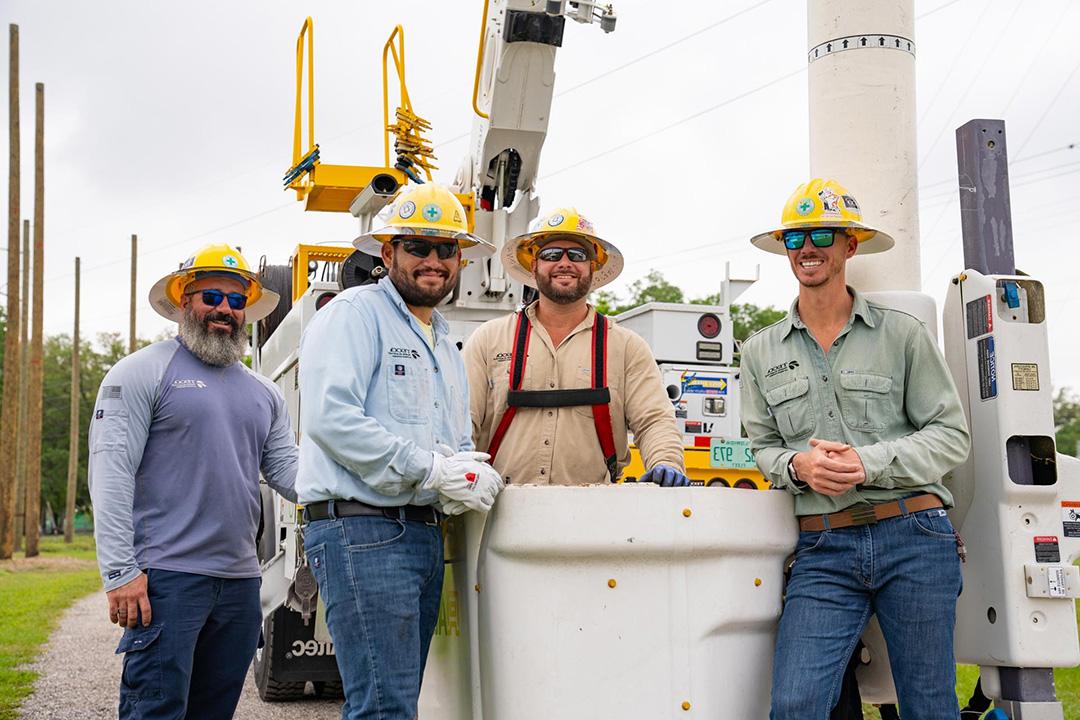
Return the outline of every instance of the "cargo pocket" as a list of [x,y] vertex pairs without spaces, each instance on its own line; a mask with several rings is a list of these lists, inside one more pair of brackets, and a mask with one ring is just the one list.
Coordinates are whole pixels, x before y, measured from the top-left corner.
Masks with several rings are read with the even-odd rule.
[[809,434],[813,428],[812,409],[808,398],[809,382],[807,378],[797,378],[782,385],[766,390],[765,397],[771,411],[776,420],[778,428],[785,439],[790,440],[801,438]]
[[841,409],[844,421],[851,429],[874,432],[883,430],[886,426],[890,408],[890,396],[893,382],[891,377],[869,373],[842,371],[840,375],[841,397]]
[[160,698],[162,694],[162,676],[159,638],[163,628],[163,623],[145,627],[127,628],[124,633],[115,652],[124,656],[120,695],[121,704],[144,698]]

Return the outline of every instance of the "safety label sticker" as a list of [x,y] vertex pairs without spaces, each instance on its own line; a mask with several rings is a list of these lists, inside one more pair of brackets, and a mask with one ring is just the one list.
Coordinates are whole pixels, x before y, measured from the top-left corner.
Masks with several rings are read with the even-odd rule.
[[1014,390],[1021,391],[1038,391],[1040,388],[1038,374],[1038,365],[1035,363],[1012,363],[1012,385]]
[[1075,538],[1080,537],[1080,501],[1061,501],[1063,533],[1066,538]]
[[980,396],[982,400],[994,398],[998,396],[996,366],[995,345],[993,335],[978,340],[978,365],[980,389]]
[[1060,554],[1058,536],[1034,536],[1035,557],[1036,563],[1056,563],[1060,562]]
[[715,376],[685,375],[682,380],[683,392],[690,394],[719,395],[726,395],[728,391],[728,382],[726,378]]
[[966,303],[967,338],[970,339],[993,332],[992,298],[989,294]]

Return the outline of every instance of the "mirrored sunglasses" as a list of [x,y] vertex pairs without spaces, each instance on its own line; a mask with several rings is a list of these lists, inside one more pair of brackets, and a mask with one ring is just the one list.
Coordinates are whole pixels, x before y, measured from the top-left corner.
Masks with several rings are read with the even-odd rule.
[[185,292],[184,295],[189,296],[201,293],[201,299],[204,304],[210,307],[216,307],[221,303],[223,299],[227,299],[230,308],[234,310],[240,310],[245,308],[248,302],[248,298],[245,294],[234,292],[226,293],[220,290],[214,289],[205,289],[200,291]]
[[834,243],[837,234],[843,234],[844,230],[833,228],[823,228],[807,230],[802,229],[794,230],[786,230],[781,234],[786,250],[800,250],[804,245],[808,236],[813,247],[824,248],[831,247]]

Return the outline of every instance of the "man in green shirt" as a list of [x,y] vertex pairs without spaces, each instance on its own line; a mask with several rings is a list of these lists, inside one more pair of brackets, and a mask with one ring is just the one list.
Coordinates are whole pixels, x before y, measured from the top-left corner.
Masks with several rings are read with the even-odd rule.
[[779,629],[773,673],[772,719],[826,719],[837,701],[845,666],[872,613],[876,613],[886,641],[901,710],[905,720],[958,719],[953,648],[956,597],[961,587],[959,540],[946,514],[953,501],[941,478],[966,458],[970,441],[958,395],[936,343],[917,317],[873,303],[845,284],[846,261],[857,253],[886,251],[894,245],[892,237],[863,225],[857,201],[836,181],[816,179],[796,189],[784,209],[781,228],[755,236],[751,242],[767,251],[786,254],[800,289],[787,318],[751,336],[742,344],[742,418],[760,469],[775,486],[793,493],[801,529]]

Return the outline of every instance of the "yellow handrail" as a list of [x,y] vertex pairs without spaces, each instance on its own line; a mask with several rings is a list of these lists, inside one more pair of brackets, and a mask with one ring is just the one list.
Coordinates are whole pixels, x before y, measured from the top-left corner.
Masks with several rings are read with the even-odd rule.
[[[390,154],[389,150],[390,138],[388,106],[388,72],[387,65],[388,53],[392,53],[399,80],[401,106],[411,112],[411,105],[405,83],[405,64],[404,31],[400,23],[393,30],[383,48],[383,104],[384,114],[384,165],[390,167]],[[398,49],[393,48],[394,37],[398,37]]]
[[[297,40],[296,53],[296,102],[294,124],[294,136],[292,160],[292,167],[296,167],[303,158],[315,150],[314,135],[313,40],[313,20],[309,15],[304,22]],[[301,148],[302,126],[303,48],[305,35],[309,38],[307,43],[308,53],[308,151],[302,152]],[[296,178],[295,182],[298,199],[302,199],[308,190],[301,181],[301,177]]]
[[480,31],[476,66],[475,71],[473,95],[472,96],[472,106],[475,113],[482,118],[486,119],[490,116],[480,110],[477,103],[482,64],[484,54],[486,35],[486,25],[488,9],[488,0],[484,0]]

